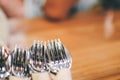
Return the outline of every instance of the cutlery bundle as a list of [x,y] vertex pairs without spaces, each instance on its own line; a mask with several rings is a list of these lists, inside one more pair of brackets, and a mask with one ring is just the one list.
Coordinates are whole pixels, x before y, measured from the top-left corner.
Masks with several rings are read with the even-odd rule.
[[44,41],[39,41],[37,42],[35,41],[32,46],[28,49],[27,50],[17,47],[15,47],[15,49],[10,51],[6,48],[2,47],[0,49],[0,79],[5,80],[5,79],[16,80],[24,80],[22,79],[29,80],[63,80],[72,80],[71,76],[70,69],[72,65],[72,59],[70,55],[70,54],[66,48],[59,39],[58,40]]

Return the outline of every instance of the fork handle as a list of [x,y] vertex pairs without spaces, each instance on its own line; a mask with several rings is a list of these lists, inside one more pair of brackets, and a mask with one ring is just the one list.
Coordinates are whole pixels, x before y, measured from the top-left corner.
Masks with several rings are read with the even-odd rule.
[[60,70],[57,74],[58,75],[50,74],[50,76],[52,79],[53,80],[72,80],[71,72],[70,69],[62,69],[64,70]]
[[46,72],[42,72],[44,73],[33,73],[32,76],[32,80],[51,80],[49,74]]
[[31,78],[21,78],[19,77],[11,76],[10,75],[9,80],[31,80]]

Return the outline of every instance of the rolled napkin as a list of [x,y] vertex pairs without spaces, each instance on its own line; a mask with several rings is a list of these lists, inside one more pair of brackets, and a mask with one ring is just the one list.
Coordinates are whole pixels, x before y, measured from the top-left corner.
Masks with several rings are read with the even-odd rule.
[[50,75],[52,79],[53,80],[72,80],[71,73],[70,69],[62,69],[64,70],[60,70],[56,75],[52,74],[50,74]]
[[31,80],[31,78],[24,78],[12,76],[11,77],[10,75],[9,80]]
[[32,76],[32,80],[51,80],[48,74],[48,72],[43,72],[41,73],[33,73]]

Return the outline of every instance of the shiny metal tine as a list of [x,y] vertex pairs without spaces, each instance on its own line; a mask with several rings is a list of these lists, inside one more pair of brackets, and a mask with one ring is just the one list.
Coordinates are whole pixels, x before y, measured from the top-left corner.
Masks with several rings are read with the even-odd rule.
[[42,57],[43,59],[42,54],[43,41],[40,41],[39,44],[39,50],[38,48],[39,52],[39,56],[40,62],[39,60],[39,65],[41,65],[42,61]]
[[43,56],[45,61],[48,62],[49,60],[47,53],[47,48],[46,41],[44,41],[44,56]]
[[[0,48],[0,63],[3,59],[2,54],[2,48]],[[0,72],[2,69],[2,63],[0,66]]]
[[38,54],[37,52],[38,58],[37,62],[38,60],[40,64],[41,54],[40,56],[41,52],[41,42],[39,40],[37,46],[38,50]]
[[47,53],[49,57],[49,62],[54,61],[54,58],[52,48],[51,43],[48,39],[47,51]]
[[40,55],[41,63],[43,64],[45,62],[44,55],[44,47],[45,49],[44,45],[44,41],[41,41],[41,51]]
[[2,60],[2,48],[0,48],[0,60]]
[[46,46],[46,42],[42,41],[41,42],[41,53],[39,53],[40,55],[40,62],[41,72],[45,71],[45,58]]
[[54,57],[53,56],[54,60],[54,64],[56,60],[56,55],[53,53],[55,52],[54,49],[54,43],[52,39],[50,43],[51,43],[51,51]]
[[15,52],[13,54],[13,58],[14,60],[13,61],[15,66],[17,63],[17,59],[18,53],[18,49],[19,48],[15,47]]
[[16,52],[17,54],[17,46],[14,47],[16,48],[12,51],[11,58],[12,56],[12,61],[10,62],[15,62],[16,61],[15,54]]
[[58,61],[60,62],[61,58],[61,55],[59,53],[58,44],[56,39],[55,38],[54,43],[55,49],[57,56]]
[[39,62],[40,73],[41,72],[45,71],[45,54],[46,42],[41,41],[40,46],[40,51],[41,49],[40,53],[38,52],[40,56],[39,57],[40,61]]
[[53,45],[52,40],[49,42],[50,46],[50,55],[52,59],[52,61],[55,61],[54,49]]
[[52,40],[52,43],[53,53],[55,57],[55,62],[58,63],[59,63],[59,55],[58,54],[56,45],[55,40]]
[[[45,42],[46,47],[45,48],[45,60],[46,64],[47,64],[51,63],[53,59],[52,60],[51,48],[49,41],[48,39],[48,42]],[[47,65],[46,65],[47,67],[49,66]],[[46,45],[46,43],[47,43],[47,44]]]
[[[0,63],[3,59],[2,58],[2,48],[0,48]],[[2,63],[0,66],[0,72],[2,69]],[[1,77],[1,76],[0,75],[0,77]]]
[[29,58],[28,59],[29,53],[25,50],[23,50],[23,62],[22,60],[23,64],[22,67],[24,67],[25,76],[30,77],[30,70],[28,66],[28,62]]
[[37,60],[36,61],[37,57],[36,59],[37,51],[37,43],[34,39],[33,49],[34,53],[35,57],[34,55],[35,59],[34,57],[35,61],[34,59],[35,63]]
[[27,56],[26,52],[27,51],[22,49],[22,54],[21,61],[22,67],[27,67],[25,66],[29,64],[27,62],[26,64],[27,58],[26,56]]
[[56,40],[57,50],[58,48],[59,59],[63,61],[64,63],[64,58],[62,52],[61,45],[58,40]]
[[23,61],[24,57],[23,54],[23,50],[21,49],[19,49],[19,57],[20,61],[19,59],[20,63],[20,69],[22,66],[23,63],[24,65]]
[[35,54],[34,58],[35,60],[34,61],[36,65],[37,63],[37,49],[38,51],[37,47],[37,43],[38,42],[34,41],[33,50],[34,48],[34,56]]
[[47,48],[47,42],[45,40],[44,45],[44,54],[45,66],[45,70],[48,71],[49,71],[49,68],[47,64],[50,63],[50,56],[48,52],[48,48],[47,50],[48,46]]
[[43,53],[44,55],[43,50],[43,41],[40,41],[38,49],[39,57],[40,61],[39,62],[41,67],[41,63],[43,63]]

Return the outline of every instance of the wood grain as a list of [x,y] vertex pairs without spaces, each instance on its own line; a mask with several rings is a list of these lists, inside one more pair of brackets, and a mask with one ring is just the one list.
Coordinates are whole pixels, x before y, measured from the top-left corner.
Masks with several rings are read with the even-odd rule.
[[73,80],[120,80],[120,16],[120,12],[116,11],[115,13],[114,11],[114,17],[113,21],[114,29],[115,29],[113,34],[109,38],[105,38],[104,33],[104,26],[106,14],[103,12],[98,12],[80,13],[76,14],[76,15],[69,19],[61,22],[51,22],[46,20],[42,18],[31,20],[22,20],[16,21],[17,25],[19,29],[19,31],[21,27],[26,33],[27,42],[30,46],[34,39],[39,40],[49,40],[53,39],[60,38],[70,51],[73,58],[73,62],[72,73]]

